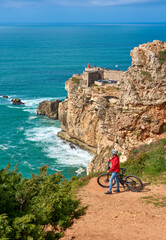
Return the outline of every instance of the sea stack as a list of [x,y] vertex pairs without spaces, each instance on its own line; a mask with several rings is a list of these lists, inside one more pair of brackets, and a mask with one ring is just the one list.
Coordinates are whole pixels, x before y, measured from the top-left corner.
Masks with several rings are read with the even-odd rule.
[[40,103],[39,104],[37,111],[37,115],[44,115],[50,118],[50,119],[54,119],[54,120],[58,119],[58,108],[60,102],[61,102],[60,100],[48,101],[46,100]]

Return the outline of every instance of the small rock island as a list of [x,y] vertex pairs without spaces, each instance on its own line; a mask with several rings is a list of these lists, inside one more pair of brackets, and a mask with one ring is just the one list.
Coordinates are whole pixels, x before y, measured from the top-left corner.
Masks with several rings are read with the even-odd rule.
[[10,101],[12,101],[13,105],[23,105],[25,104],[21,101],[22,100],[18,98],[14,98]]
[[136,47],[131,51],[132,64],[127,71],[111,70],[104,68],[88,66],[82,74],[75,74],[66,82],[65,87],[68,93],[68,97],[63,102],[56,100],[52,102],[46,101],[40,104],[36,114],[44,114],[53,119],[58,119],[61,123],[62,131],[57,135],[62,138],[74,143],[94,153],[95,156],[89,164],[87,170],[88,173],[92,171],[104,170],[112,148],[116,148],[121,153],[120,160],[125,161],[130,151],[134,148],[144,144],[148,144],[158,139],[163,137],[164,131],[166,124],[166,42],[155,40],[151,43],[143,44]]

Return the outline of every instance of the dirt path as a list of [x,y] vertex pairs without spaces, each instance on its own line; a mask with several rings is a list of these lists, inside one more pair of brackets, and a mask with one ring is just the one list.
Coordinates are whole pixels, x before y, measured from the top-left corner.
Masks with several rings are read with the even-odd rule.
[[98,185],[95,178],[92,178],[88,185],[81,189],[78,195],[82,200],[83,205],[89,205],[86,215],[82,216],[80,219],[76,220],[70,228],[66,230],[65,235],[62,240],[131,240],[166,240],[166,207],[156,207],[152,204],[148,204],[141,198],[143,197],[156,194],[158,196],[166,196],[166,185],[158,186],[146,186],[143,191],[139,193],[135,193],[130,191],[125,191],[121,187],[121,192],[110,195],[105,195],[104,193],[106,190]]

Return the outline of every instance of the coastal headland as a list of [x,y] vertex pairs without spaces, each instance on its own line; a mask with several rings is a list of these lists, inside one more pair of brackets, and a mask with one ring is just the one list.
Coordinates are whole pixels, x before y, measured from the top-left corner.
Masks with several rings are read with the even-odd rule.
[[40,103],[36,114],[45,115],[54,119],[58,119],[61,123],[61,131],[58,136],[71,142],[75,143],[84,148],[94,153],[94,157],[87,167],[87,173],[94,171],[105,170],[107,160],[110,156],[111,149],[115,148],[119,151],[121,162],[126,161],[129,153],[133,149],[144,144],[148,144],[164,137],[166,126],[166,42],[155,40],[153,42],[140,45],[134,48],[131,52],[132,63],[126,72],[111,70],[98,67],[90,67],[86,68],[83,74],[75,74],[66,82],[65,87],[68,93],[68,97],[62,102],[56,100],[52,103]]

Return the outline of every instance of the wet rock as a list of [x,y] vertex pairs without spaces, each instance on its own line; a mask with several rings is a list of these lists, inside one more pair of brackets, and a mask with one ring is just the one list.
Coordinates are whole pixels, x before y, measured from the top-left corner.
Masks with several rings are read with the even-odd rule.
[[72,144],[70,143],[69,145],[71,149],[76,149],[76,147]]
[[8,99],[8,96],[7,95],[3,95],[3,99],[4,98]]
[[15,98],[11,100],[14,106],[15,105],[24,105],[24,103],[20,100],[22,99],[16,98]]

